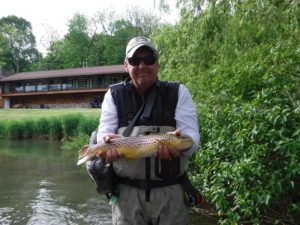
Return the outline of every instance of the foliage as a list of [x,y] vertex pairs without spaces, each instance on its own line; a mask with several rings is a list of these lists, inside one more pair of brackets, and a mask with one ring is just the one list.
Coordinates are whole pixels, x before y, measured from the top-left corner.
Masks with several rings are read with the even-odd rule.
[[92,118],[90,117],[83,117],[80,121],[77,127],[77,135],[82,134],[86,134],[90,136],[92,133],[97,127],[99,122],[99,118],[97,117]]
[[78,150],[82,148],[81,147],[88,144],[89,143],[90,135],[82,133],[81,132],[78,136],[71,138],[72,139],[66,142],[63,142],[63,144],[61,148],[66,152],[72,155],[74,155],[78,153],[77,149]]
[[32,28],[30,22],[26,21],[25,19],[14,16],[9,16],[1,18],[0,19],[0,65],[8,71],[12,71],[17,73],[29,70],[32,63],[34,62],[38,55],[38,52],[34,44],[36,44],[34,35],[32,33]]
[[55,117],[53,117],[49,118],[49,133],[50,137],[54,137],[52,138],[57,139],[59,140],[63,138],[63,121],[57,116]]
[[81,114],[87,117],[93,117],[99,118],[100,112],[100,110],[96,108],[73,108],[71,109],[0,109],[0,121],[3,121],[3,123],[7,123],[5,122],[10,121],[17,120],[15,121],[28,120],[37,120],[41,118],[51,118],[55,117],[60,118],[64,115],[75,114]]
[[88,117],[78,113],[70,114],[58,116],[48,117],[44,117],[36,119],[29,119],[29,118],[22,120],[10,120],[8,123],[0,119],[0,126],[1,130],[0,137],[9,138],[25,139],[34,138],[59,139],[59,140],[63,139],[65,140],[76,139],[77,136],[82,135],[86,135],[90,136],[91,134],[96,128],[98,124],[98,116],[92,117]]
[[201,145],[191,164],[193,174],[199,187],[209,202],[213,203],[220,218],[220,224],[296,224],[299,220],[300,152],[300,73],[299,24],[300,19],[299,5],[294,1],[270,1],[264,0],[220,1],[180,0],[179,2],[182,14],[180,23],[175,26],[165,26],[153,37],[161,52],[161,79],[179,80],[189,87],[197,108],[202,140]]
[[80,114],[71,114],[73,115],[69,115],[63,116],[63,130],[64,138],[68,139],[67,140],[72,137],[76,136],[76,132],[78,125],[83,118],[84,117]]

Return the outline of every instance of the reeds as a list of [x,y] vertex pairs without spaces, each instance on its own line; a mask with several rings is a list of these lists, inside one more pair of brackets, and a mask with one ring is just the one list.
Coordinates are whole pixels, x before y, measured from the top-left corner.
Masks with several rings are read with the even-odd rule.
[[60,117],[59,116],[44,118],[37,119],[35,120],[31,119],[11,121],[6,121],[0,120],[0,138],[25,139],[35,138],[52,139],[56,139],[60,140],[73,138],[81,134],[90,135],[96,128],[98,124],[98,117],[88,117],[81,115],[83,114],[72,114],[64,115]]

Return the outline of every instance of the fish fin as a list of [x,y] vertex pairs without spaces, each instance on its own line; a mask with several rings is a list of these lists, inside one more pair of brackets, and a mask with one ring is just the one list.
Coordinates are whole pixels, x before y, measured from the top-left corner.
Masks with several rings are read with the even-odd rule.
[[88,147],[90,146],[86,145],[84,146],[80,149],[78,153],[79,155],[78,159],[80,160],[81,159],[87,155],[89,147],[88,149]]
[[88,161],[89,159],[87,155],[82,158],[78,160],[77,165],[79,165]]
[[158,140],[158,144],[160,145],[167,146],[169,145],[168,141],[166,141]]
[[136,159],[136,156],[133,154],[127,154],[126,157],[127,161],[132,161]]

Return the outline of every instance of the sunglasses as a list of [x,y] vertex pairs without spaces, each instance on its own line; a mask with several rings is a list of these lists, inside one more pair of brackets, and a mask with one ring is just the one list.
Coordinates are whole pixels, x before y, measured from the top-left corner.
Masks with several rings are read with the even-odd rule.
[[154,65],[157,59],[157,57],[153,55],[149,55],[145,57],[139,57],[133,56],[135,57],[128,58],[128,61],[131,66],[139,66],[142,61],[143,61],[145,65]]

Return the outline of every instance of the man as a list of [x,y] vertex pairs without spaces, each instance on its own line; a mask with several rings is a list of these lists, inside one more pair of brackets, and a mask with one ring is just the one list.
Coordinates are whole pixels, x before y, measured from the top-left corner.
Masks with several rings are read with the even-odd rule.
[[[97,134],[97,143],[103,141],[108,142],[112,139],[120,136],[141,108],[146,112],[147,102],[152,101],[152,105],[147,117],[142,113],[130,135],[146,135],[150,133],[165,132],[171,132],[188,135],[193,139],[194,145],[184,153],[179,153],[173,148],[165,146],[160,146],[155,154],[151,157],[127,161],[123,155],[112,149],[106,153],[100,153],[99,158],[106,158],[107,162],[112,163],[117,176],[119,195],[117,200],[112,206],[113,225],[186,225],[187,209],[184,202],[183,188],[178,179],[188,168],[188,157],[197,149],[199,141],[198,121],[194,104],[187,88],[176,82],[159,81],[157,74],[159,69],[158,60],[158,52],[151,40],[145,37],[136,37],[129,41],[126,50],[126,56],[124,65],[131,78],[122,83],[112,85],[106,94],[103,102],[101,116]],[[155,93],[155,100],[149,100],[151,93]]]

